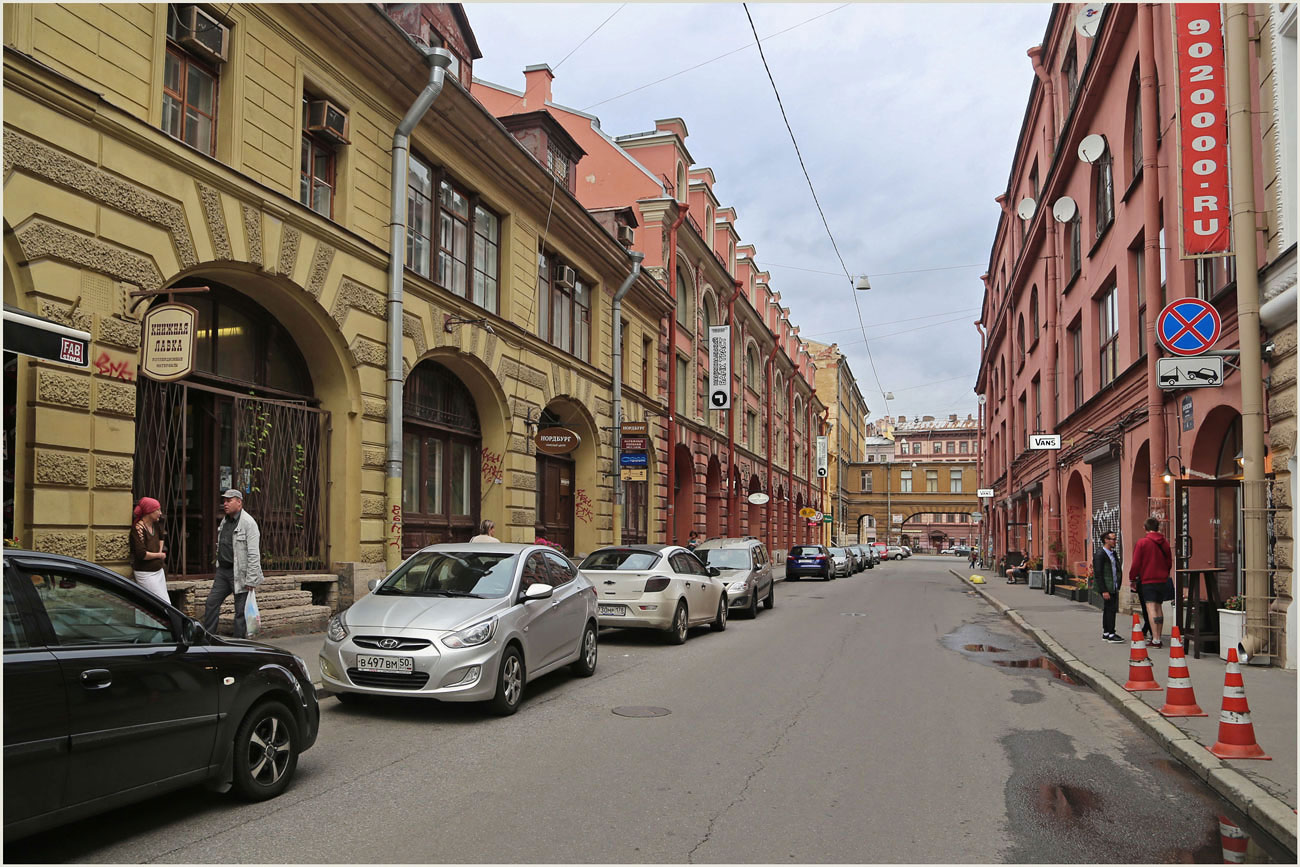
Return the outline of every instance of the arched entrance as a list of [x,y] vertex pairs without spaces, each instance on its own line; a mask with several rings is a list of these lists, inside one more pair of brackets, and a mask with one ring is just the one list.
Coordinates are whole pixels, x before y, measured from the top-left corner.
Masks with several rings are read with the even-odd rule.
[[[1145,534],[1144,520],[1157,512],[1151,504],[1150,471],[1150,453],[1149,442],[1144,441],[1135,454],[1132,470],[1131,494],[1128,526],[1121,529],[1117,546],[1122,550],[1127,540],[1134,544]],[[1161,519],[1167,522],[1170,516],[1167,507]],[[1170,537],[1172,546],[1172,530],[1166,527],[1165,532]],[[1160,493],[1168,495],[1167,490]]]
[[[764,533],[763,514],[767,511],[767,507],[747,502],[748,534],[762,538]],[[760,493],[762,489],[761,483],[757,475],[751,475],[749,482],[748,494]]]
[[684,444],[677,444],[675,448],[673,489],[674,525],[671,529],[672,538],[668,542],[675,544],[686,544],[690,533],[694,526],[694,462],[689,447]]
[[595,545],[595,522],[596,494],[595,459],[598,437],[594,422],[580,403],[568,397],[560,397],[552,400],[541,414],[538,423],[538,430],[555,427],[567,429],[577,434],[578,444],[574,450],[566,454],[554,455],[537,452],[536,459],[537,473],[538,522],[544,527],[547,539],[560,543],[567,554],[574,555],[591,550]]
[[717,456],[713,455],[709,459],[706,476],[706,537],[716,537],[722,535],[722,520],[723,506],[725,497],[722,485],[722,474],[720,462]]
[[329,555],[324,486],[329,460],[326,440],[329,418],[316,397],[311,369],[283,320],[232,287],[209,280],[188,279],[184,286],[209,286],[209,292],[179,295],[178,299],[198,310],[193,374],[178,381],[161,382],[142,376],[137,385],[135,496],[153,496],[162,502],[170,545],[165,566],[169,577],[211,575],[213,544],[221,517],[221,492],[235,487],[244,493],[245,507],[259,522],[263,568],[268,572],[328,569]]
[[1089,534],[1089,518],[1086,508],[1086,495],[1081,473],[1073,472],[1067,482],[1065,501],[1066,533],[1066,561],[1063,568],[1074,570],[1075,564],[1088,560],[1087,551],[1087,541]]
[[475,402],[467,386],[450,370],[436,361],[426,360],[416,365],[405,382],[403,393],[403,468],[402,473],[403,557],[428,544],[465,540],[473,535],[480,518],[480,484],[479,457],[482,446],[482,434]]
[[[1212,477],[1214,481],[1204,486],[1186,486],[1192,540],[1191,565],[1219,567],[1219,599],[1225,599],[1243,591],[1241,552],[1242,545],[1241,486],[1242,423],[1239,413],[1230,406],[1218,406],[1209,413],[1199,427],[1189,467],[1201,474],[1197,478]],[[1209,539],[1205,541],[1193,528],[1208,526],[1213,529]]]

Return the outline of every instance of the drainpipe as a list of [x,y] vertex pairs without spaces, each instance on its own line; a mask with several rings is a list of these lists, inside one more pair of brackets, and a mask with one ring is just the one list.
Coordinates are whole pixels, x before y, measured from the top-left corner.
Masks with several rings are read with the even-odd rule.
[[391,570],[402,562],[402,542],[403,394],[402,361],[403,283],[406,245],[406,188],[409,135],[436,99],[444,85],[445,73],[453,57],[446,49],[417,45],[429,67],[429,80],[399,123],[393,136],[390,188],[390,250],[387,312],[388,362],[386,380],[387,412],[387,432],[386,491],[390,524],[386,549],[386,565]]
[[640,274],[644,252],[630,250],[629,255],[633,263],[631,271],[616,291],[612,301],[613,375],[614,457],[614,544],[622,545],[622,525],[625,499],[621,473],[622,373],[622,331],[621,312],[622,300]]
[[[1059,366],[1057,331],[1057,322],[1060,263],[1057,256],[1055,219],[1046,215],[1043,217],[1045,234],[1046,272],[1044,304],[1046,333],[1046,374],[1049,400],[1044,415],[1047,432],[1055,433],[1057,425]],[[1044,563],[1050,568],[1059,568],[1063,565],[1053,553],[1053,544],[1060,548],[1061,530],[1061,510],[1057,459],[1049,453],[1045,489],[1047,519]],[[1053,130],[1055,126],[1055,97],[1053,80],[1042,65],[1042,46],[1036,46],[1028,51],[1034,70],[1045,90],[1045,115],[1048,120],[1043,126],[1044,153],[1054,153]],[[1154,163],[1154,134],[1155,120],[1150,123],[1153,139],[1151,150]],[[1149,175],[1144,174],[1144,183],[1148,178],[1154,187],[1154,166]],[[1155,376],[1149,376],[1151,384],[1155,385]],[[1154,116],[1154,100],[1150,105]],[[1143,9],[1149,15],[1149,5]],[[1144,116],[1144,134],[1147,127]],[[1041,201],[1037,208],[1044,209]],[[1149,359],[1154,357],[1154,353],[1149,353]],[[1144,100],[1143,111],[1147,104]]]
[[[738,535],[739,525],[739,506],[735,482],[736,469],[735,460],[735,408],[733,400],[733,406],[728,412],[728,454],[727,529],[729,537]],[[734,323],[735,319],[735,302],[742,292],[743,282],[733,279],[733,292],[727,302],[728,317],[727,323],[732,332],[731,337],[732,349],[728,379],[728,389],[733,387],[735,376],[735,349],[737,345]],[[739,399],[743,403],[744,398],[744,389],[740,388]]]
[[[795,468],[793,462],[794,421],[793,412],[793,391],[795,375],[798,371],[797,366],[792,371],[787,383],[786,419],[787,423],[787,481],[785,486],[787,498],[786,502],[791,504],[794,500],[793,484],[795,477]],[[786,531],[783,535],[793,542],[793,534],[790,530],[790,525],[793,521],[790,505],[782,506],[785,517]]]
[[[828,437],[830,407],[826,406],[823,411],[819,420],[819,435]],[[831,541],[830,537],[833,533],[834,524],[827,525],[824,521],[818,531],[821,538],[821,544],[829,546]],[[827,506],[829,485],[828,476],[822,477],[820,482],[821,494],[820,501],[823,513]]]
[[[985,446],[984,415],[984,403],[977,403],[977,441],[976,445],[977,473],[977,489],[985,486],[982,473],[982,459]],[[979,510],[982,514],[981,525],[978,531],[980,554],[980,560],[984,559],[987,549],[984,543],[986,526],[989,519],[988,511],[985,503],[979,502]],[[981,320],[976,320],[974,324],[980,334],[981,340],[981,359],[985,356],[987,337]]]
[[765,361],[766,393],[766,430],[767,453],[766,457],[767,473],[767,492],[769,499],[766,524],[768,537],[766,541],[769,551],[773,548],[772,517],[775,508],[780,508],[775,505],[773,479],[773,432],[774,434],[772,407],[772,368],[773,360],[780,347],[779,337]]
[[[676,312],[668,318],[668,376],[667,459],[666,463],[667,481],[666,525],[665,529],[666,541],[673,542],[676,531],[675,526],[675,450],[676,428],[675,407],[676,385]],[[669,240],[668,281],[670,294],[675,309],[678,300],[676,281],[677,247],[677,233],[689,210],[689,205],[678,202],[679,214],[670,227]]]
[[1250,62],[1251,58],[1249,8],[1246,4],[1226,4],[1225,13],[1226,58],[1227,62],[1229,147],[1231,165],[1232,229],[1236,259],[1239,360],[1241,374],[1243,558],[1246,605],[1246,634],[1241,643],[1246,657],[1270,653],[1267,631],[1270,618],[1264,462],[1265,454],[1264,399],[1258,275],[1259,261],[1255,204]]

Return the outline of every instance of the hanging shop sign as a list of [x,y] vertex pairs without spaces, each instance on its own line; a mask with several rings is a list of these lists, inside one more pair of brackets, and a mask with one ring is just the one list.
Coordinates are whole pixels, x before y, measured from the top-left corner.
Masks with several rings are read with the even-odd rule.
[[977,497],[982,498],[991,498],[996,494],[993,488],[981,488],[977,490]]
[[809,507],[804,507],[799,512],[800,517],[811,520],[817,513],[816,509]]
[[648,456],[643,452],[639,453],[635,452],[625,452],[620,454],[619,458],[621,467],[648,467]]
[[709,326],[709,407],[716,410],[731,409],[730,371],[731,355],[731,326]]
[[82,367],[89,366],[88,351],[91,337],[89,333],[68,327],[5,305],[3,312],[3,341],[5,350],[41,359]]
[[1029,446],[1030,450],[1061,450],[1061,438],[1059,434],[1031,434],[1029,437]]
[[1220,5],[1204,3],[1174,3],[1170,5],[1173,22],[1178,101],[1179,206],[1181,258],[1195,258],[1225,255],[1232,252],[1229,186],[1227,105],[1224,32]]
[[569,429],[557,427],[541,429],[533,438],[538,451],[546,454],[557,455],[572,453],[580,445],[580,438],[577,433]]
[[621,443],[621,448],[625,451],[641,451],[643,452],[647,450],[647,439],[644,437],[633,437],[623,436]]
[[748,503],[755,505],[762,505],[766,504],[770,501],[770,497],[768,494],[761,492],[750,493],[748,497]]
[[648,422],[644,421],[628,421],[624,420],[621,425],[621,433],[626,436],[630,435],[643,436],[648,436]]
[[140,369],[141,374],[158,381],[171,381],[186,377],[193,372],[198,313],[197,309],[189,305],[178,303],[164,303],[150,308],[142,318],[141,333],[142,343]]
[[647,481],[648,470],[644,468],[623,468],[621,471],[621,478],[623,481],[638,482],[642,482]]

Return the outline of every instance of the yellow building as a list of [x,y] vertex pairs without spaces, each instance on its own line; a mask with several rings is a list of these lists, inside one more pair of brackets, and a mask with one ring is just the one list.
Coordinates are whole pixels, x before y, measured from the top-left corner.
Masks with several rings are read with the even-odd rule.
[[857,524],[850,514],[850,493],[856,489],[852,483],[850,465],[864,461],[868,408],[846,359],[837,344],[826,345],[813,341],[805,341],[817,367],[815,387],[827,406],[827,475],[822,512],[833,517],[833,522],[826,524],[826,544],[856,544],[861,538]]
[[[210,574],[221,490],[238,486],[261,526],[266,569],[293,574],[375,574],[399,530],[402,552],[433,541],[467,539],[481,518],[493,518],[504,541],[532,541],[538,522],[572,554],[613,540],[612,296],[633,267],[615,223],[584,211],[566,184],[582,154],[564,144],[535,156],[521,130],[508,131],[466,91],[478,47],[459,5],[393,3],[391,16],[373,4],[98,5],[7,4],[4,19],[4,304],[91,332],[88,369],[6,355],[6,535],[29,547],[125,568],[132,500],[146,494],[163,501],[169,549],[167,572],[182,590]],[[447,48],[454,57],[445,85],[410,137],[401,362],[404,387],[401,506],[386,501],[386,387],[391,153],[398,123],[432,75],[419,43]],[[194,373],[162,383],[139,374],[142,312],[169,299],[199,310]],[[672,309],[666,291],[642,273],[623,302],[625,367],[659,369],[660,323]],[[546,426],[575,432],[575,450],[538,456],[533,437]],[[627,420],[665,414],[657,396],[631,391],[623,408]],[[645,525],[660,520],[655,505],[643,503]]]

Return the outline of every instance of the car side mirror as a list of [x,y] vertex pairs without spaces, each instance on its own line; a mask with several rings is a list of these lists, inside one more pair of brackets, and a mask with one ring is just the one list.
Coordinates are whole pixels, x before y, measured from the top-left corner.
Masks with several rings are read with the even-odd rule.
[[549,584],[540,583],[536,583],[529,586],[523,593],[524,601],[530,601],[551,598],[553,595],[553,586]]
[[198,620],[186,617],[181,626],[181,640],[183,645],[188,646],[201,644],[206,633],[202,625]]
[[373,592],[378,587],[380,583],[380,579],[370,579],[367,583],[368,591]]
[[721,573],[717,567],[709,566],[705,568],[707,573],[710,577],[718,577]]

